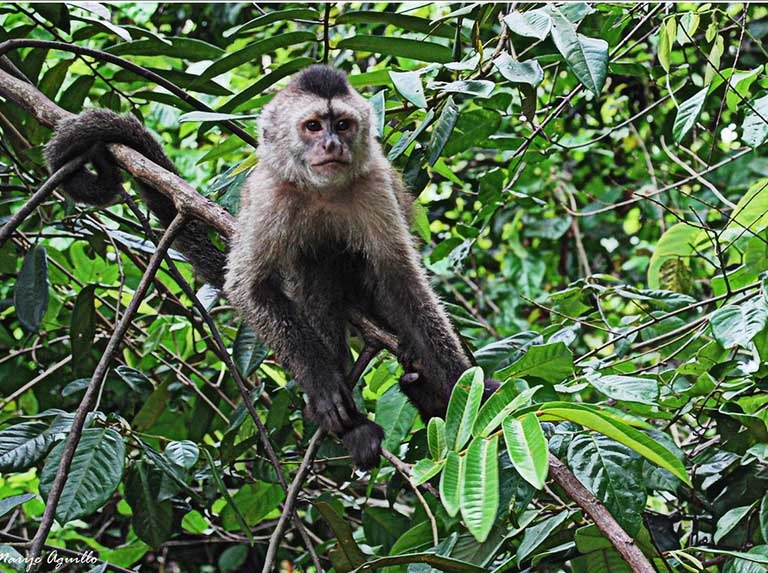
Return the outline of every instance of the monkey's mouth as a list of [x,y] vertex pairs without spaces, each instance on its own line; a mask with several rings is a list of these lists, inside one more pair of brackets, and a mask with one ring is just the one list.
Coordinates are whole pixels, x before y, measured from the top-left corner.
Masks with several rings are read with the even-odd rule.
[[330,165],[338,165],[343,166],[348,165],[349,162],[338,159],[328,159],[320,162],[314,163],[313,162],[312,167],[320,167]]

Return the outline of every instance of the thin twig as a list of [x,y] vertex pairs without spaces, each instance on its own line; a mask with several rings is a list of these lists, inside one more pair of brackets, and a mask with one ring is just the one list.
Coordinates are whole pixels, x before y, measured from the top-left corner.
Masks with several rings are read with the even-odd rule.
[[[86,419],[105,379],[111,362],[117,352],[134,316],[138,310],[151,283],[175,237],[184,225],[185,217],[179,213],[173,220],[165,232],[144,273],[131,301],[111,337],[103,354],[96,367],[83,397],[73,418],[72,423],[61,458],[56,476],[49,492],[40,525],[31,543],[29,555],[33,563],[39,556],[52,526],[56,510],[68,477],[70,467],[83,431]],[[32,573],[39,571],[40,563],[29,568]]]
[[73,173],[87,162],[89,154],[84,154],[68,161],[51,176],[7,222],[0,230],[0,246],[2,246],[26,217],[51,195],[55,189]]

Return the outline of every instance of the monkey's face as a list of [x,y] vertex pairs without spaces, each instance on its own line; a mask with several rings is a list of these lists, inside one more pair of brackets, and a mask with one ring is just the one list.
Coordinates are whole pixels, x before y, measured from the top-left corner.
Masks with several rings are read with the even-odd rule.
[[298,126],[299,136],[305,148],[305,161],[308,169],[321,178],[334,179],[349,171],[353,160],[352,151],[358,130],[358,125],[355,119],[345,114],[335,115],[332,110],[321,114],[314,113],[303,119]]

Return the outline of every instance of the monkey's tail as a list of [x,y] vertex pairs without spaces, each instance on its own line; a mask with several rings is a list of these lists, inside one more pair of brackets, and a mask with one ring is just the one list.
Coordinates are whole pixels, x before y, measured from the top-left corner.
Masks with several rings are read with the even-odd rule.
[[[84,167],[72,174],[61,188],[75,201],[97,206],[109,205],[121,194],[122,177],[118,166],[107,150],[106,145],[113,143],[123,144],[136,150],[158,165],[174,173],[178,173],[174,165],[164,152],[161,146],[136,118],[129,116],[123,116],[106,109],[94,109],[58,123],[53,137],[45,148],[45,156],[52,173],[73,158],[90,152],[89,160],[96,172],[92,173]],[[187,222],[175,242],[175,246],[191,263],[199,276],[204,280],[220,287],[224,280],[225,254],[215,246],[208,236],[209,227],[198,219]],[[168,226],[177,213],[173,201],[143,181],[137,181],[141,193],[149,208],[164,226]]]

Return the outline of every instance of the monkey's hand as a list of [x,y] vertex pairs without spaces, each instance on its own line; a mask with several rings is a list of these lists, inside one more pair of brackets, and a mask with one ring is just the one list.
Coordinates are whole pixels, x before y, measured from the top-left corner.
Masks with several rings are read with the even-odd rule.
[[333,389],[324,388],[322,394],[310,398],[310,402],[307,412],[311,418],[326,430],[338,436],[351,456],[355,464],[362,469],[370,469],[378,464],[381,453],[381,442],[384,436],[383,430],[376,424],[366,419],[364,415],[358,412],[349,389],[342,384]]
[[[415,372],[407,372],[400,378],[400,387],[404,394],[416,405],[424,420],[428,421],[431,417],[445,417],[448,403],[453,384],[446,384],[441,388],[435,388],[421,379],[421,375]],[[482,399],[483,404],[502,384],[494,379],[488,377],[484,382],[484,389]]]
[[381,427],[365,418],[361,424],[340,436],[345,447],[350,454],[355,464],[362,469],[369,469],[375,467],[379,462],[381,454],[381,443],[384,437],[384,433]]

